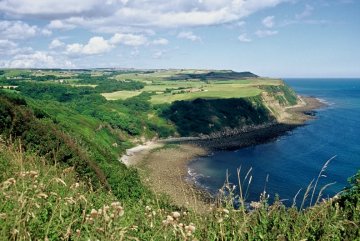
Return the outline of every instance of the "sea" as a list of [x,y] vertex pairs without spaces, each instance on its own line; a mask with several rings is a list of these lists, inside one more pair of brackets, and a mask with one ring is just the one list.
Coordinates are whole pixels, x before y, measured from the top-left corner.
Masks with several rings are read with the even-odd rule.
[[[299,127],[268,143],[248,147],[232,151],[223,151],[215,152],[191,161],[188,166],[189,177],[199,186],[216,195],[227,180],[233,185],[235,194],[239,194],[239,184],[238,171],[239,169],[242,191],[242,195],[247,197],[245,202],[258,201],[261,193],[267,192],[265,196],[269,195],[269,201],[273,202],[277,195],[286,206],[295,205],[299,207],[303,200],[307,189],[311,183],[315,189],[314,196],[310,190],[304,205],[310,205],[311,196],[313,196],[313,205],[317,198],[321,199],[332,197],[342,191],[348,184],[348,178],[354,175],[360,168],[360,79],[338,79],[334,78],[322,79],[284,79],[298,94],[306,96],[313,96],[326,104],[326,106],[317,110],[315,119],[307,121],[306,125]],[[319,197],[320,190],[324,189]]]

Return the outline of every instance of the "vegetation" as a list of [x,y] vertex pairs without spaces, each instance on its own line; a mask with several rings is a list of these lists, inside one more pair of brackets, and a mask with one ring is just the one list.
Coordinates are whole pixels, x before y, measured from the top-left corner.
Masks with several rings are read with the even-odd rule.
[[0,177],[0,233],[2,240],[27,240],[34,239],[57,240],[93,240],[97,239],[102,240],[357,240],[360,235],[360,217],[359,172],[345,191],[341,196],[318,204],[306,210],[299,210],[295,207],[287,208],[277,199],[271,206],[267,200],[267,195],[263,193],[258,202],[251,202],[251,212],[242,207],[235,209],[233,205],[234,197],[231,193],[232,188],[228,185],[223,186],[223,192],[231,194],[222,197],[216,206],[209,206],[209,211],[201,214],[175,207],[163,205],[161,200],[156,198],[135,200],[130,204],[125,203],[110,192],[100,188],[95,190],[85,182],[79,181],[77,173],[71,168],[63,168],[59,165],[47,164],[47,160],[30,153],[21,151],[20,146],[1,143],[0,148],[0,166],[2,170]]
[[[142,183],[136,170],[127,167],[118,161],[118,157],[138,140],[179,135],[192,135],[207,134],[227,128],[240,128],[246,125],[260,124],[270,121],[274,118],[263,105],[261,93],[265,91],[274,96],[282,106],[295,105],[296,94],[281,81],[256,78],[239,79],[238,73],[226,71],[215,72],[211,71],[102,71],[79,70],[73,71],[51,70],[1,70],[0,75],[0,86],[13,86],[14,90],[0,90],[0,240],[7,240],[214,240],[356,240],[359,236],[360,214],[360,172],[350,180],[350,184],[339,197],[322,202],[318,197],[314,206],[304,210],[294,207],[285,207],[278,199],[273,203],[269,203],[268,196],[263,192],[258,202],[253,202],[248,209],[241,196],[234,196],[232,186],[225,184],[216,203],[209,205],[209,211],[201,214],[171,204],[167,197],[155,195]],[[100,94],[117,91],[136,94],[110,101]]]
[[262,104],[260,97],[253,97],[245,99],[198,99],[191,101],[177,101],[167,108],[162,111],[162,116],[172,121],[176,126],[179,133],[183,136],[192,136],[202,134],[209,134],[220,131],[225,127],[228,127],[234,129],[240,127],[266,123],[274,119],[273,118]]

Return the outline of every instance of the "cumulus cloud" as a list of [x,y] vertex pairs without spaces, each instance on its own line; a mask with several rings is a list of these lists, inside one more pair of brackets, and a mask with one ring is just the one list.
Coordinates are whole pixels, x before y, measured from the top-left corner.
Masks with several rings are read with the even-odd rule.
[[61,48],[65,46],[65,43],[61,41],[58,39],[53,39],[51,43],[49,45],[49,49],[56,49]]
[[269,36],[272,36],[278,34],[278,31],[274,30],[259,30],[255,32],[256,35],[261,38]]
[[0,34],[2,38],[13,39],[24,39],[36,36],[36,35],[40,30],[37,26],[33,25],[30,25],[21,21],[0,21]]
[[39,51],[38,51],[28,54],[20,54],[15,56],[10,60],[3,63],[3,66],[9,68],[60,68],[58,67],[67,68],[73,68],[74,66],[71,61],[61,58],[52,56],[45,52]]
[[17,47],[17,44],[15,42],[7,40],[6,38],[6,40],[0,39],[0,55],[7,55],[9,54],[9,50],[13,49]]
[[158,38],[160,39],[156,39],[152,41],[152,44],[157,45],[166,45],[170,42],[166,39],[164,38]]
[[233,22],[237,21],[255,12],[269,7],[273,7],[288,0],[203,0],[199,1],[189,0],[165,1],[161,0],[134,0],[130,1],[124,0],[79,0],[75,1],[71,0],[40,0],[36,1],[30,0],[2,0],[0,3],[0,10],[7,15],[20,16],[27,17],[27,16],[53,20],[66,20],[70,24],[85,26],[92,29],[99,29],[108,26],[118,27],[120,25],[142,28],[149,27],[163,27],[167,28],[180,27],[203,26],[214,25]]
[[46,29],[42,29],[41,31],[42,35],[47,36],[48,36],[52,35],[52,31],[48,29],[44,28]]
[[252,41],[248,36],[246,33],[242,33],[244,34],[240,34],[238,38],[239,41],[244,42],[251,42]]
[[177,36],[178,38],[190,40],[194,42],[197,41],[201,41],[201,38],[193,33],[194,32],[188,31],[182,31],[184,32],[180,32]]
[[17,47],[17,44],[15,42],[8,40],[0,39],[0,49],[12,48]]
[[46,28],[42,29],[35,25],[31,25],[22,21],[17,20],[17,21],[0,20],[0,36],[1,38],[12,39],[26,39],[38,36],[39,35],[45,36],[49,36],[53,33],[52,32]]
[[24,16],[33,17],[33,16],[45,18],[49,18],[53,17],[58,18],[72,16],[84,15],[85,14],[102,15],[111,13],[113,7],[117,1],[106,1],[105,3],[101,0],[64,0],[60,1],[56,0],[2,0],[0,3],[0,11],[4,11],[7,15]]
[[53,20],[46,26],[50,29],[68,30],[74,29],[76,26],[74,24],[70,24],[60,20]]
[[272,16],[268,16],[266,17],[262,20],[262,24],[266,27],[268,28],[272,28],[274,25],[275,24],[274,19],[276,17]]
[[0,55],[4,57],[5,56],[12,56],[20,54],[28,54],[33,52],[33,49],[30,47],[18,47],[20,46],[16,43],[12,41],[8,40],[0,39]]
[[105,53],[111,50],[113,47],[109,42],[102,37],[96,36],[91,38],[90,38],[87,44],[83,45],[78,43],[70,44],[66,46],[66,53],[70,55],[95,55]]
[[117,33],[108,41],[112,44],[122,44],[130,46],[138,46],[147,44],[148,41],[146,37],[142,35],[128,34],[121,33]]

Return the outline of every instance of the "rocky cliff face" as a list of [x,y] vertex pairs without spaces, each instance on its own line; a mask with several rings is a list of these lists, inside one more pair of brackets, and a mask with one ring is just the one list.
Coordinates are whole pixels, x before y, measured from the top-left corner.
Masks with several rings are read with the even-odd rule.
[[291,88],[284,84],[277,87],[265,88],[264,92],[261,93],[261,97],[264,105],[272,115],[276,118],[277,122],[281,123],[285,123],[292,119],[293,117],[291,113],[287,111],[290,108],[299,105],[304,104],[302,100],[296,94]]

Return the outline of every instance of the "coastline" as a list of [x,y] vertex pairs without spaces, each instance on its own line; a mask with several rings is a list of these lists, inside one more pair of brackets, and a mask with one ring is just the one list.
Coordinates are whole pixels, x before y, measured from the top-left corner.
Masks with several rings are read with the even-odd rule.
[[313,97],[301,97],[302,104],[285,109],[292,117],[280,123],[273,124],[260,128],[256,128],[240,133],[224,137],[208,138],[187,137],[185,138],[176,138],[154,142],[149,142],[145,145],[141,145],[128,150],[126,155],[121,158],[122,162],[128,166],[134,166],[139,170],[145,184],[149,186],[155,193],[166,193],[176,205],[192,209],[198,212],[203,212],[209,209],[209,204],[212,197],[206,191],[195,185],[188,177],[188,166],[189,162],[201,156],[205,156],[214,151],[221,150],[233,150],[259,144],[266,143],[279,137],[300,126],[306,125],[306,121],[313,119],[316,113],[316,110],[326,105]]

